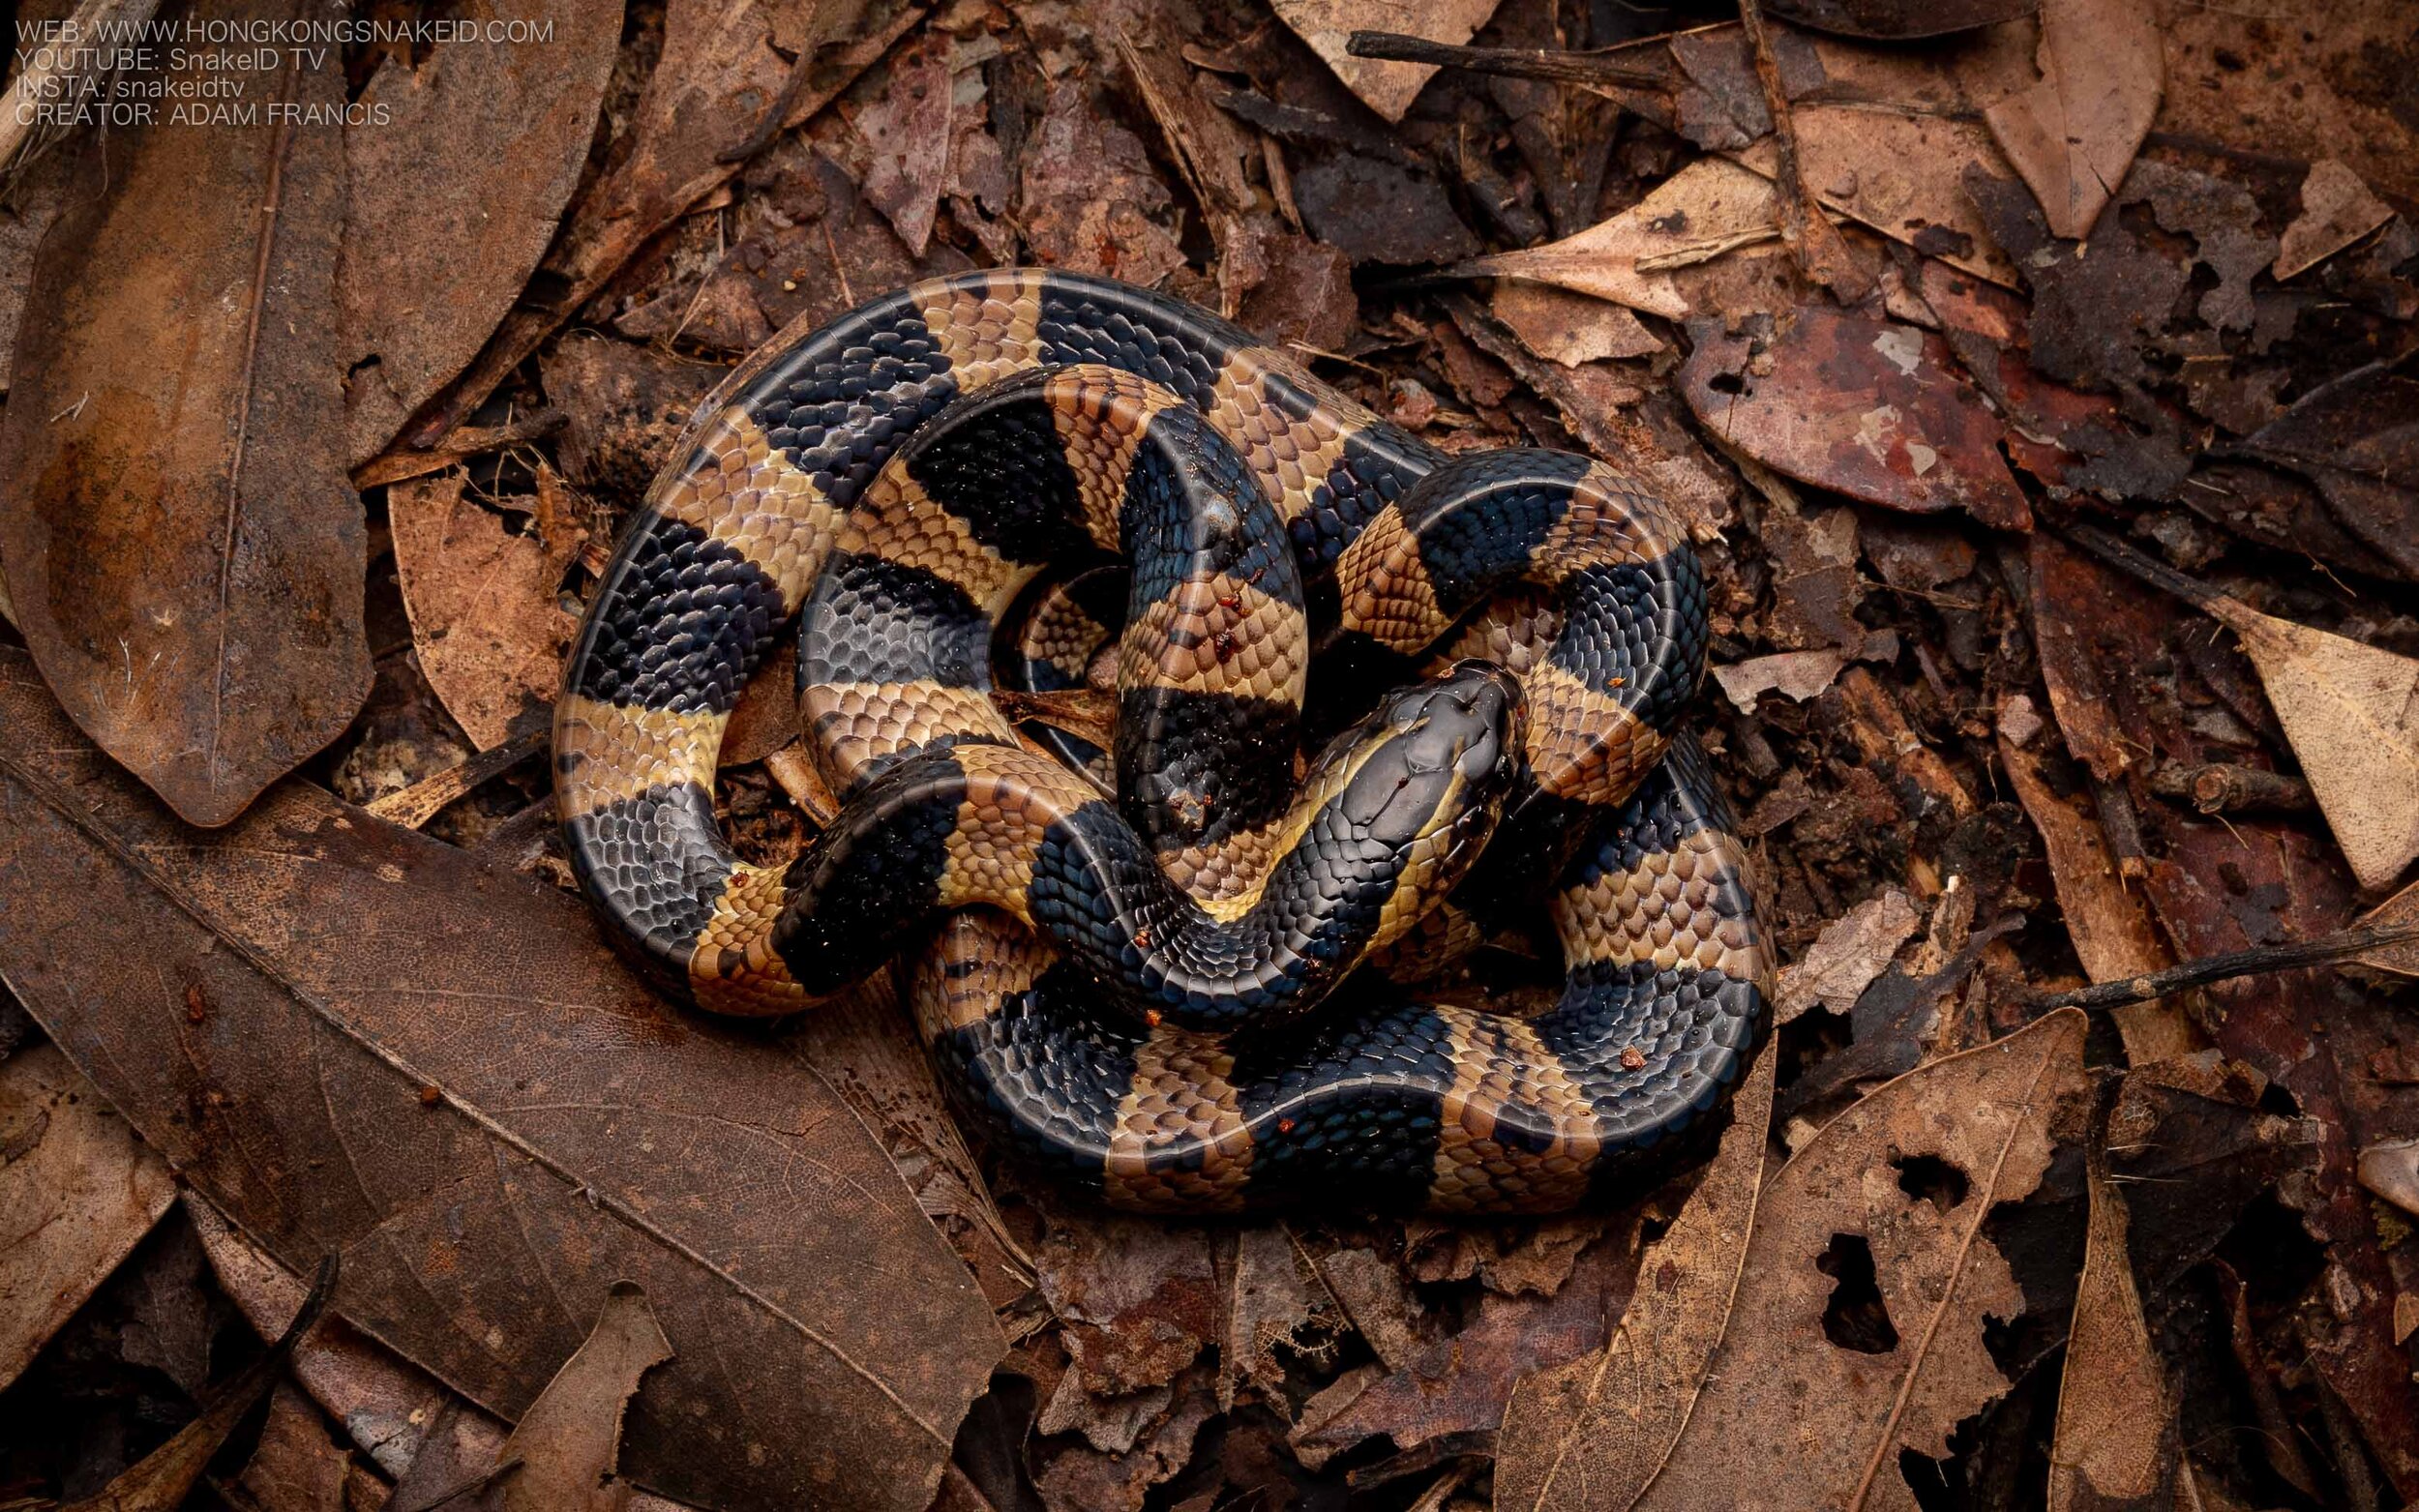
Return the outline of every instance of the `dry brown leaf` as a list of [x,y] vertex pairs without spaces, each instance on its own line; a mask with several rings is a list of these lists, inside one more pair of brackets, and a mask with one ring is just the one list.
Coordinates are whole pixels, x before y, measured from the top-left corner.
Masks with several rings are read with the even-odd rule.
[[[603,289],[640,249],[737,172],[742,163],[730,151],[747,141],[777,104],[787,104],[780,119],[793,127],[823,106],[895,43],[922,13],[911,7],[852,6],[845,0],[672,0],[665,9],[662,52],[616,147],[612,168],[576,199],[533,286],[560,292],[543,302],[528,301],[513,309],[468,369],[439,396],[402,441],[411,446],[432,446],[475,409],[571,315]],[[795,95],[784,93],[795,71],[775,44],[807,62]],[[821,46],[844,27],[851,30],[845,46]]]
[[[610,955],[581,903],[490,859],[420,838],[296,783],[224,835],[198,836],[175,823],[67,727],[20,652],[0,652],[0,969],[63,1050],[102,1070],[103,1088],[187,1179],[290,1266],[334,1251],[347,1258],[343,1315],[502,1416],[523,1410],[579,1343],[612,1281],[643,1283],[681,1356],[649,1377],[630,1427],[628,1465],[652,1485],[725,1508],[923,1507],[964,1411],[1004,1346],[989,1308],[844,1100],[780,1051],[671,1009]],[[699,1416],[734,1426],[732,1452],[701,1457],[687,1437]],[[263,1167],[261,1148],[325,1152]],[[84,931],[92,949],[56,951],[67,930]]]
[[[2419,881],[2401,890],[2359,919],[2359,926],[2368,929],[2382,929],[2419,924]],[[2407,942],[2402,945],[2382,947],[2356,958],[2371,967],[2404,976],[2419,977],[2419,942]]]
[[[24,640],[75,723],[194,824],[225,824],[267,786],[341,734],[363,705],[373,677],[362,619],[367,529],[344,476],[335,286],[344,201],[341,134],[278,126],[264,116],[258,126],[192,130],[165,124],[90,134],[71,204],[40,252],[0,441],[0,552]],[[342,71],[299,69],[289,60],[276,98],[340,111]],[[247,0],[221,13],[230,24],[283,24],[303,13],[299,0]]]
[[332,1441],[319,1410],[305,1394],[290,1384],[279,1383],[272,1396],[269,1412],[253,1454],[235,1484],[263,1512],[345,1512],[344,1494],[350,1457]]
[[498,1465],[520,1460],[522,1468],[502,1479],[501,1512],[620,1512],[630,1501],[630,1485],[616,1473],[625,1413],[645,1373],[674,1356],[642,1288],[626,1282],[612,1285],[592,1332],[523,1415],[499,1452]]
[[554,696],[563,657],[578,621],[559,604],[563,578],[580,538],[564,521],[551,535],[513,533],[501,514],[464,496],[464,477],[458,472],[398,484],[389,489],[389,510],[399,581],[424,676],[480,751],[492,750],[541,722]]
[[1546,284],[1518,281],[1502,281],[1489,298],[1489,308],[1534,354],[1571,369],[1592,361],[1644,357],[1665,350],[1665,342],[1649,329],[1624,305]]
[[2184,1471],[2173,1398],[2166,1381],[2158,1347],[2144,1317],[2128,1246],[2129,1213],[2120,1191],[2096,1148],[2088,1169],[2089,1214],[2084,1260],[2070,1326],[2048,1472],[2048,1512],[2115,1512],[2121,1508],[2164,1508],[2190,1504],[2177,1497],[2177,1481]]
[[1346,49],[1351,34],[1358,30],[1391,31],[1449,45],[1465,44],[1490,17],[1501,0],[1435,0],[1416,6],[1389,4],[1383,0],[1272,0],[1272,10],[1320,56],[1354,94],[1388,122],[1399,122],[1437,69],[1435,65],[1354,57]]
[[1915,40],[1982,27],[2030,15],[2039,0],[1763,0],[1772,15],[1813,29],[1850,37],[1896,41]]
[[2159,109],[2163,79],[2162,42],[2156,15],[2137,0],[2043,0],[2039,15],[2038,80],[2015,94],[1985,104],[1985,117],[1996,141],[2036,196],[2055,236],[2077,241],[2088,234],[2127,172]]
[[0,1387],[16,1379],[53,1334],[131,1253],[175,1200],[175,1181],[164,1160],[147,1146],[55,1046],[38,1045],[0,1060]]
[[1754,1223],[1766,1158],[1777,1054],[1767,1049],[1734,1097],[1732,1118],[1715,1158],[1670,1229],[1642,1259],[1637,1285],[1616,1333],[1601,1350],[1521,1379],[1508,1405],[1498,1441],[1495,1503],[1500,1512],[1523,1509],[1591,1512],[1628,1507],[1655,1477],[1685,1425],[1729,1318]]
[[1069,78],[1053,86],[1042,119],[1036,124],[1022,165],[1019,205],[1026,239],[1046,264],[1108,276],[1145,286],[1155,284],[1186,260],[1173,234],[1153,217],[1166,215],[1173,198],[1137,136],[1107,117],[1081,82]]
[[1717,157],[1697,161],[1667,179],[1635,205],[1579,234],[1545,246],[1466,261],[1454,270],[1463,275],[1519,279],[1555,285],[1669,318],[1682,319],[1693,311],[1665,270],[1712,259],[1739,247],[1773,240],[1779,234],[1771,180]]
[[2381,226],[2395,213],[2348,167],[2332,158],[2313,163],[2300,190],[2301,212],[2284,232],[2271,273],[2281,282],[2294,277]]
[[511,308],[546,251],[585,163],[622,32],[623,0],[549,0],[507,7],[494,0],[472,0],[450,14],[466,22],[525,19],[553,29],[544,44],[505,45],[478,39],[437,41],[415,69],[391,55],[360,94],[358,104],[377,124],[343,133],[347,190],[345,250],[337,281],[350,464],[374,458],[419,407],[468,365]]
[[[1986,1319],[2017,1317],[2024,1300],[2005,1258],[1981,1230],[1994,1205],[2019,1200],[2036,1189],[2054,1152],[2048,1125],[2057,1103],[2081,1085],[2085,1015],[2063,1009],[1994,1044],[1930,1062],[1882,1086],[1826,1126],[1772,1179],[1761,1200],[1724,1341],[1669,1460],[1637,1504],[1672,1508],[1912,1505],[1897,1464],[1901,1450],[1941,1459],[1954,1427],[2008,1388],[1985,1343]],[[1868,1274],[1888,1324],[1834,1343],[1824,1316],[1836,1292]]]
[[901,50],[892,61],[886,87],[881,98],[851,122],[872,155],[862,185],[866,199],[884,216],[912,255],[921,257],[930,240],[947,173],[951,128],[953,41],[945,34],[933,30]]
[[[2395,91],[2377,87],[2382,78],[2404,76],[2397,71],[2409,44],[2409,12],[2404,0],[2305,0],[2285,14],[2234,4],[2181,3],[2159,8],[2167,84],[2155,125],[2159,132],[2256,152],[2265,162],[2339,159],[2382,193],[2408,201],[2419,197],[2419,155],[2408,151],[2409,127]],[[2279,33],[2283,15],[2292,30]]]
[[2262,686],[2345,858],[2363,887],[2377,888],[2393,882],[2419,853],[2419,661],[2257,611],[2230,597],[2216,595],[2201,607],[2234,631],[2260,676]]
[[1787,1023],[1818,1003],[1833,1013],[1847,1013],[1866,989],[1886,970],[1898,950],[1920,928],[1923,915],[1905,892],[1890,887],[1826,926],[1803,958],[1782,970],[1776,1004],[1776,1023]]
[[1775,691],[1799,703],[1819,696],[1830,687],[1848,661],[1848,653],[1835,646],[1810,650],[1783,652],[1714,667],[1710,671],[1727,698],[1743,713],[1753,714],[1760,694]]
[[[2153,922],[2144,900],[2126,887],[2116,857],[2097,817],[2081,813],[2054,793],[2044,779],[2038,756],[2002,736],[1997,746],[2019,802],[2042,836],[2068,935],[2091,982],[2100,983],[2150,974],[2176,964]],[[2178,1005],[2163,1000],[2123,1007],[2115,1015],[2131,1064],[2142,1065],[2200,1049],[2201,1043]]]

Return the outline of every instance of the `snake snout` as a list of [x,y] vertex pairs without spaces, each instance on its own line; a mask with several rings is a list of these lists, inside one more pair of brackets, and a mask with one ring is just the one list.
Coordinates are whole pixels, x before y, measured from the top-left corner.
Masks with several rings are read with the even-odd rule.
[[1381,844],[1406,844],[1495,799],[1511,777],[1520,705],[1516,682],[1489,663],[1460,663],[1440,679],[1391,696],[1374,722],[1383,732],[1343,799],[1348,817]]

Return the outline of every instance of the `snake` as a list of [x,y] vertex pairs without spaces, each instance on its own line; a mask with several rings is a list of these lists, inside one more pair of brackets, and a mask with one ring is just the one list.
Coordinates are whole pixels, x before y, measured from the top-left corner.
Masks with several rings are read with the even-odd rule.
[[[773,337],[702,400],[605,567],[571,648],[554,716],[552,762],[564,850],[609,938],[669,992],[713,1014],[770,1017],[815,1006],[892,965],[945,1095],[995,1148],[1117,1209],[1189,1215],[1301,1205],[1468,1215],[1550,1212],[1611,1200],[1697,1147],[1770,1028],[1774,962],[1749,857],[1685,716],[1702,679],[1709,633],[1704,572],[1683,520],[1628,466],[1539,447],[1440,452],[1234,325],[1171,296],[1071,271],[1008,267],[939,277]],[[741,689],[786,637],[794,639],[803,746],[838,811],[787,865],[744,862],[718,829],[712,789],[722,736]],[[1522,939],[1562,958],[1551,1002],[1511,1013],[1452,985],[1474,951]],[[1002,681],[1042,696],[1113,681],[1114,730],[1086,732],[1003,707]]]

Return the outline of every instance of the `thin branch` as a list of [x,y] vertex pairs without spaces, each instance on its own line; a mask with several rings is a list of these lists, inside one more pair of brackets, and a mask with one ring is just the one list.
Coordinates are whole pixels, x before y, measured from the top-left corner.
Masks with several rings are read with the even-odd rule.
[[2314,939],[2205,957],[2165,970],[2063,993],[2029,995],[2022,1000],[2027,1009],[2038,1013],[2064,1007],[2105,1010],[2152,1000],[2191,989],[2237,978],[2330,964],[2419,940],[2419,922],[2384,928],[2347,929]]
[[1407,35],[1374,31],[1355,31],[1348,40],[1346,52],[1357,57],[1451,67],[1484,74],[1661,91],[1670,89],[1671,81],[1665,71],[1621,62],[1600,54],[1558,50],[1456,46]]

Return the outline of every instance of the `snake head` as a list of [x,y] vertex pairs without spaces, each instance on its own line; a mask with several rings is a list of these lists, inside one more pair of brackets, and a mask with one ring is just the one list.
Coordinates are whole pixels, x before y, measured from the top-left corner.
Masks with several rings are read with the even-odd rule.
[[1362,838],[1388,847],[1419,846],[1422,842],[1448,842],[1448,849],[1458,851],[1489,830],[1515,777],[1520,743],[1521,697],[1513,677],[1491,663],[1464,660],[1441,677],[1388,696],[1348,743],[1360,754],[1354,774],[1338,801],[1342,815]]

